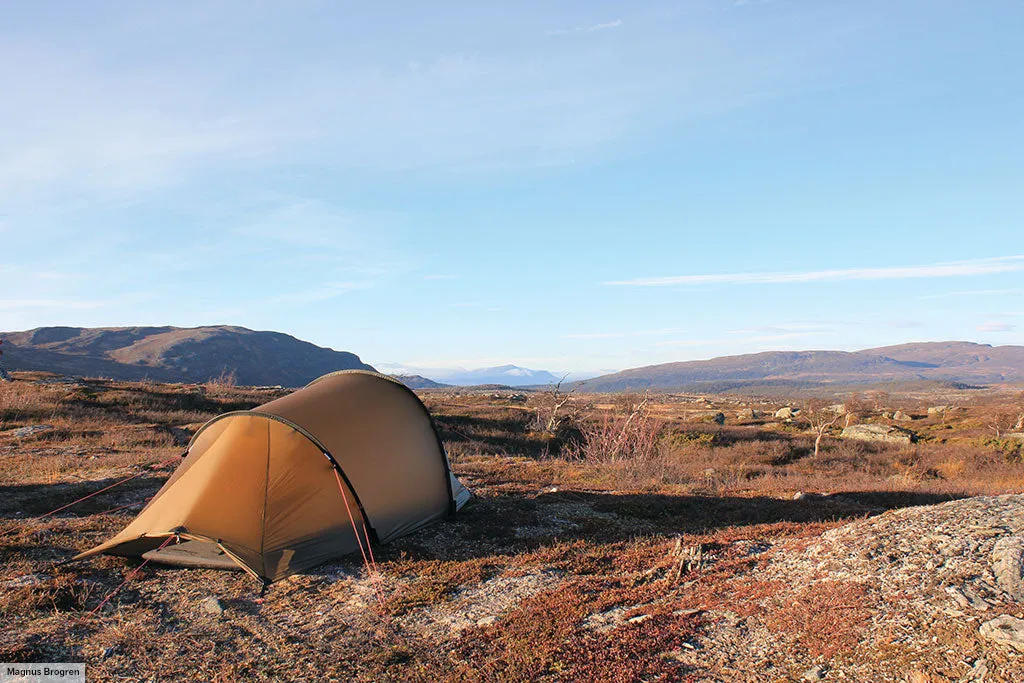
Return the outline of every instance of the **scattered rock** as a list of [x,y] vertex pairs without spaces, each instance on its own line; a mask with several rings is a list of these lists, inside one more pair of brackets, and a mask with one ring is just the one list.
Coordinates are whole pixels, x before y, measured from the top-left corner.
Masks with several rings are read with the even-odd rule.
[[997,541],[992,552],[992,558],[993,570],[998,586],[1015,601],[1024,602],[1024,536],[1010,536]]
[[737,411],[737,419],[742,420],[751,420],[756,419],[760,417],[760,413],[756,410],[751,408],[745,408]]
[[848,412],[844,404],[839,403],[830,405],[827,409],[835,414],[844,415]]
[[844,428],[841,433],[841,437],[865,441],[878,441],[894,443],[907,444],[914,442],[916,438],[915,434],[908,430],[893,426],[877,424],[856,424]]
[[1002,615],[981,625],[979,632],[982,637],[993,642],[1010,646],[1024,653],[1024,620],[1007,615]]
[[4,434],[18,438],[22,438],[46,432],[55,428],[52,425],[44,424],[32,425],[11,430],[7,430]]
[[893,415],[891,412],[883,412],[881,416],[885,419],[892,419]]
[[809,498],[811,495],[803,491],[799,491],[793,495],[793,500],[803,500]]
[[800,681],[811,683],[823,680],[828,669],[824,664],[818,664],[805,671],[801,676]]
[[477,620],[477,627],[486,627],[494,625],[498,620],[498,615],[490,615]]
[[628,623],[635,624],[639,624],[650,619],[652,615],[648,614],[641,614],[628,619]]
[[949,406],[943,405],[941,406],[932,406],[927,408],[927,415],[932,416],[941,415],[945,413],[949,410]]
[[211,596],[203,599],[200,603],[200,608],[207,613],[214,616],[220,616],[224,613],[224,609],[221,603],[216,597]]
[[893,414],[892,419],[898,421],[912,421],[914,418],[909,415],[901,410],[898,410]]
[[960,587],[950,586],[945,589],[946,591],[962,609],[972,609],[980,611],[984,611],[988,610],[990,606],[988,602],[981,597],[976,591],[967,586]]
[[775,418],[786,419],[792,418],[795,414],[794,410],[789,407],[783,407],[776,411],[774,415]]
[[50,580],[50,576],[43,574],[29,574],[24,576],[2,582],[0,586],[7,589],[15,589],[33,587],[40,585]]
[[724,425],[726,418],[723,412],[717,412],[711,418],[713,422],[719,425]]
[[1003,434],[1003,438],[1015,439],[1020,440],[1024,440],[1024,432],[1009,432]]

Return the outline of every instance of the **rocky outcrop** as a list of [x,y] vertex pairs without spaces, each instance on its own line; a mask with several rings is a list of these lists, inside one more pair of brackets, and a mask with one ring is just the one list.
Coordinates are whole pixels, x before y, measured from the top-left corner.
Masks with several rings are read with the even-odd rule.
[[865,441],[875,441],[904,444],[909,444],[916,440],[915,434],[908,430],[888,425],[876,424],[856,424],[844,428],[841,433],[841,438],[846,438]]

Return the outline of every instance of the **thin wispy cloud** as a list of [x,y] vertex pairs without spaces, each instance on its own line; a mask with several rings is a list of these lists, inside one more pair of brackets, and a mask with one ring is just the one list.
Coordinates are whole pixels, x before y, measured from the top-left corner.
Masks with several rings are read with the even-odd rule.
[[620,18],[612,21],[588,25],[565,29],[558,29],[546,31],[547,35],[565,35],[585,33],[589,33],[621,27],[624,23]]
[[65,299],[0,299],[0,310],[30,309],[60,309],[79,310],[99,308],[108,305],[109,301],[85,301]]
[[678,333],[684,331],[679,328],[661,328],[663,329],[640,330],[634,330],[617,332],[577,333],[563,335],[562,339],[578,339],[582,340],[632,337],[655,336]]
[[350,292],[369,289],[375,285],[371,282],[329,282],[317,287],[278,295],[260,300],[259,303],[272,304],[300,304],[315,303],[330,300]]
[[968,296],[983,296],[1006,295],[1024,295],[1024,288],[1019,288],[1015,289],[987,289],[965,290],[918,296],[919,299],[926,300],[949,298]]
[[1024,270],[1024,255],[1011,256],[913,266],[869,268],[858,268],[781,272],[754,272],[648,277],[604,282],[610,286],[626,286],[651,287],[681,285],[731,284],[738,285],[761,284],[797,284],[801,283],[955,277],[997,274]]
[[1017,328],[1015,325],[1007,323],[995,321],[990,321],[976,327],[978,332],[1009,332]]

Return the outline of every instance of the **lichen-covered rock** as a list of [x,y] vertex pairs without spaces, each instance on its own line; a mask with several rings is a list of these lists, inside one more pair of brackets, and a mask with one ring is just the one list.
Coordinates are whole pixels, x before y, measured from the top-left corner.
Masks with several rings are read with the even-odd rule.
[[888,425],[876,424],[857,424],[843,428],[840,437],[866,441],[877,441],[905,444],[912,443],[917,438],[912,431]]
[[982,637],[993,642],[1010,646],[1024,653],[1024,620],[1007,615],[1002,615],[981,625],[979,632]]
[[993,572],[999,587],[1015,601],[1024,602],[1024,537],[1016,535],[1000,539],[995,545],[992,554]]

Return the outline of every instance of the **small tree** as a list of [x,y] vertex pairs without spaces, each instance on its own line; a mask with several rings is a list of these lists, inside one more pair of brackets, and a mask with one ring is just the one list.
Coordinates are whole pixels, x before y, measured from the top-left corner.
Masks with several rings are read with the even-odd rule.
[[828,406],[826,402],[818,400],[814,400],[809,402],[806,408],[806,417],[811,429],[816,435],[814,446],[814,455],[816,458],[819,454],[821,441],[826,431],[842,418],[843,413],[835,410]]
[[562,392],[561,387],[569,373],[567,373],[547,392],[543,395],[537,407],[534,421],[536,429],[554,435],[564,420],[569,419],[574,415],[575,411],[570,410],[578,385],[573,387],[569,392]]

